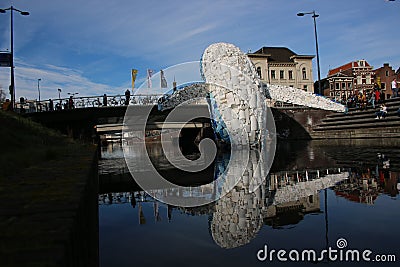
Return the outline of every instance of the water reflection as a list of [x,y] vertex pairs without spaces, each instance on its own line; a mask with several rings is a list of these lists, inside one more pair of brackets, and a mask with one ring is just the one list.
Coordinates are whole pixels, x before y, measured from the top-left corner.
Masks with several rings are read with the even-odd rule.
[[378,164],[373,168],[363,167],[353,168],[353,171],[349,177],[348,181],[341,182],[334,187],[335,194],[348,200],[366,204],[374,204],[380,194],[386,194],[392,197],[396,197],[399,193],[400,185],[399,173],[397,172],[390,171],[389,166],[389,159],[383,157],[383,159],[379,157],[380,164]]
[[[371,236],[369,227],[377,229],[382,221],[389,225],[400,219],[398,215],[387,215],[385,209],[393,210],[389,203],[383,207],[379,198],[385,200],[385,196],[398,200],[399,196],[400,178],[397,152],[390,146],[380,147],[357,145],[351,144],[347,146],[328,146],[324,143],[311,142],[290,148],[287,144],[278,147],[277,158],[280,162],[274,162],[272,170],[255,191],[249,190],[252,180],[266,171],[258,168],[256,163],[261,155],[257,153],[251,153],[245,173],[239,177],[239,183],[222,198],[211,204],[193,208],[184,208],[164,204],[156,201],[139,188],[132,185],[133,181],[126,173],[126,166],[120,165],[114,168],[108,168],[112,161],[121,163],[117,157],[104,157],[99,165],[100,173],[107,176],[109,183],[100,182],[102,194],[99,195],[99,204],[101,213],[111,216],[122,216],[120,221],[125,221],[128,213],[134,215],[134,219],[125,224],[125,229],[135,233],[135,239],[142,240],[151,236],[151,238],[169,236],[161,242],[188,252],[183,247],[194,249],[201,255],[214,253],[205,246],[195,246],[196,239],[203,239],[201,235],[184,242],[175,236],[182,232],[197,232],[200,227],[195,218],[201,219],[205,216],[208,229],[206,233],[218,247],[228,251],[236,248],[247,252],[241,256],[249,257],[248,247],[254,250],[260,247],[260,235],[264,242],[279,242],[279,236],[288,236],[282,239],[291,242],[285,246],[291,247],[302,244],[301,240],[306,240],[305,247],[311,243],[318,247],[313,240],[321,239],[325,235],[326,244],[320,245],[324,247],[329,244],[328,235],[332,241],[337,239],[337,233],[351,238],[355,245],[363,246],[366,233],[372,242],[371,247],[375,244],[380,248],[391,247],[390,242],[386,246],[381,239],[387,240],[387,236],[383,231]],[[149,148],[157,155],[153,161],[159,170],[168,172],[172,178],[177,174],[173,169],[162,157],[162,152],[156,145]],[[220,154],[204,180],[212,180],[216,174],[225,170],[229,155]],[[287,230],[287,234],[265,234],[266,229]],[[115,189],[114,184],[120,183],[124,178],[131,183],[126,191],[127,182],[123,187]],[[369,205],[377,206],[377,210],[368,215],[371,210],[363,210]],[[348,203],[360,203],[358,210],[354,211]],[[137,252],[146,254],[146,249],[135,246]],[[119,155],[122,148],[114,144],[113,148]],[[330,188],[325,194],[321,198],[320,190]],[[240,262],[239,258],[225,261],[235,265],[235,260]],[[111,238],[112,234],[107,230],[105,240]],[[332,211],[328,217],[328,203],[330,203]],[[317,217],[322,215],[322,221],[316,224]],[[166,249],[161,243],[153,246]],[[122,210],[120,206],[124,207],[124,215],[118,215]],[[292,231],[296,226],[304,230]],[[170,225],[177,225],[173,232]],[[356,212],[358,216],[353,218],[352,212]],[[188,157],[197,157],[195,152]],[[360,220],[361,225],[352,222]],[[286,244],[277,243],[276,247]],[[328,198],[337,200],[328,202]],[[114,227],[123,229],[122,225]],[[178,192],[168,192],[173,195]],[[114,234],[118,236],[116,228]]]
[[[263,162],[263,152],[253,150],[249,155],[246,171],[238,179],[238,183],[224,196],[211,205],[202,207],[203,211],[210,215],[210,226],[211,234],[215,243],[224,248],[232,248],[244,245],[250,242],[257,234],[266,220],[270,221],[287,211],[299,210],[303,212],[317,211],[319,206],[318,191],[332,186],[349,177],[349,173],[338,168],[296,171],[285,171],[273,173],[267,175],[268,171],[258,162]],[[134,209],[138,203],[139,224],[146,224],[146,219],[142,209],[142,202],[153,201],[154,208],[153,215],[156,222],[161,220],[158,209],[160,204],[143,191],[138,192],[102,194],[99,198],[99,204],[131,203]],[[171,198],[172,196],[190,198],[197,196],[199,189],[202,196],[207,196],[206,188],[194,188],[189,192],[173,188],[153,190],[158,194],[167,194]],[[230,159],[229,154],[219,154],[215,161],[213,178],[225,172]],[[158,161],[152,161],[163,169],[168,168],[168,164],[162,156],[162,151],[154,145],[149,151],[156,153]],[[208,194],[212,195],[218,186],[215,182],[208,189]],[[179,208],[186,213],[190,214],[199,208]],[[141,152],[131,148],[134,153],[129,154],[133,157]],[[224,185],[220,185],[220,190],[227,190]],[[168,209],[173,208],[168,205]]]

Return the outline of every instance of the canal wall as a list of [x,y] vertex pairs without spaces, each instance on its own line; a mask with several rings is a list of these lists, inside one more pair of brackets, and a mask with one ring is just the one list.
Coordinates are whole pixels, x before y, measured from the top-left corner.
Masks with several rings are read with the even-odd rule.
[[0,201],[3,205],[0,209],[0,266],[98,266],[98,214],[97,197],[98,193],[97,156],[95,146],[79,144],[55,133],[37,124],[14,115],[1,112],[0,117],[0,136],[4,142],[2,146],[2,154],[0,164]]

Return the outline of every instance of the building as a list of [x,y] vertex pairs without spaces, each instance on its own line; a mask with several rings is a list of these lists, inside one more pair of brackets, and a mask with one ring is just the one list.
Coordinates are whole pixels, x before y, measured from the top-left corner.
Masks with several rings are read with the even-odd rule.
[[248,53],[247,55],[253,63],[261,80],[267,83],[287,86],[302,89],[306,91],[313,92],[313,80],[312,63],[313,55],[298,55],[286,47],[264,47],[253,53]]
[[[354,93],[353,88],[353,80],[354,80],[353,76],[347,75],[341,72],[339,72],[335,74],[321,80],[321,86],[323,90],[323,95],[329,97],[333,99],[339,100],[345,97],[347,99],[348,96],[353,94]],[[317,81],[315,84],[316,88],[318,86]]]
[[329,96],[336,99],[341,99],[344,95],[346,98],[350,95],[359,92],[364,92],[373,89],[374,83],[374,75],[373,68],[367,61],[363,60],[359,60],[357,61],[353,61],[341,66],[334,69],[329,70],[327,78],[323,79],[323,83],[324,95]]
[[386,97],[386,98],[390,98],[392,94],[391,87],[391,83],[394,78],[395,78],[400,81],[400,68],[396,71],[388,64],[390,63],[384,63],[382,67],[379,68],[374,70],[374,74],[375,74],[374,78],[376,83],[379,85]]

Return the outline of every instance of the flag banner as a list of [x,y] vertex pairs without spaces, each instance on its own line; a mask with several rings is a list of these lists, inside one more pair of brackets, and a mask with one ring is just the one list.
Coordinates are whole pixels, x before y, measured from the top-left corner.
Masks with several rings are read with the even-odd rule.
[[136,78],[138,71],[137,69],[132,69],[131,73],[132,75],[132,90],[134,90],[134,86]]
[[147,69],[147,78],[148,88],[152,88],[152,83],[151,78],[153,74],[153,70],[151,69]]
[[165,88],[169,87],[167,85],[167,81],[164,74],[163,70],[160,70],[161,87],[161,88]]

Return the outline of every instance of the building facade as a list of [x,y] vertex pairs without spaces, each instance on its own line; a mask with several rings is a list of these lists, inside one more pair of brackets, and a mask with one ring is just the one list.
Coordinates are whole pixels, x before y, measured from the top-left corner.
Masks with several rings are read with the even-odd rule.
[[329,70],[327,78],[323,79],[323,83],[324,95],[338,100],[344,97],[348,98],[347,97],[352,94],[360,92],[365,92],[373,89],[374,85],[374,73],[373,68],[367,61],[363,60],[357,60],[359,61],[354,61],[341,66],[334,69]]
[[390,98],[392,94],[391,85],[391,83],[395,77],[399,82],[400,78],[400,68],[396,71],[388,64],[390,63],[384,63],[382,67],[379,68],[374,70],[374,76],[375,82],[379,85],[386,97],[386,98]]
[[311,55],[298,55],[286,47],[264,47],[253,53],[248,53],[247,55],[253,63],[261,80],[266,83],[271,84],[282,85],[296,88],[311,92],[314,92],[313,83],[312,60],[315,56]]

